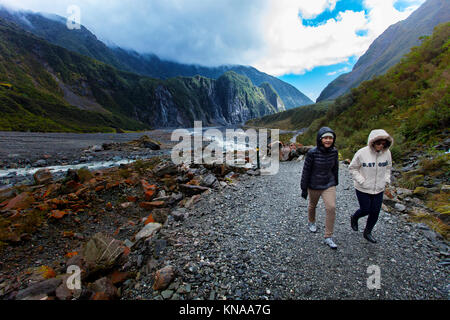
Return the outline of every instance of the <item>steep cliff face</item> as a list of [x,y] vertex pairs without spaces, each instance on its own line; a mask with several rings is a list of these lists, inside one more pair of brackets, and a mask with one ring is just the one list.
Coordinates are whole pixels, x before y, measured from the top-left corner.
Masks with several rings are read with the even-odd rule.
[[374,77],[374,76],[383,74],[390,68],[400,61],[405,54],[409,52],[412,47],[420,44],[420,37],[432,34],[434,27],[439,24],[450,20],[450,1],[446,0],[428,0],[405,20],[399,22],[391,26],[374,41],[366,52],[357,62],[350,73],[343,74],[329,84],[321,93],[316,102],[329,99],[334,99],[356,87],[361,83]]
[[159,86],[155,91],[154,104],[160,109],[156,112],[162,115],[171,114],[167,117],[161,116],[157,118],[140,119],[153,125],[158,124],[163,127],[192,126],[194,120],[202,121],[204,125],[226,125],[242,123],[249,119],[286,110],[281,100],[274,91],[267,88],[267,98],[264,90],[253,85],[249,79],[230,71],[221,76],[216,80],[198,76],[192,78],[184,77],[179,77],[168,80],[166,84]]

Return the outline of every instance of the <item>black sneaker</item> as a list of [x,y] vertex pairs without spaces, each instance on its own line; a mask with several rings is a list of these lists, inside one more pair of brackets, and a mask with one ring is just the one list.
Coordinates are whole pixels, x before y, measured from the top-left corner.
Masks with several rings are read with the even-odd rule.
[[355,215],[351,215],[351,227],[354,231],[358,231],[358,220],[353,216]]

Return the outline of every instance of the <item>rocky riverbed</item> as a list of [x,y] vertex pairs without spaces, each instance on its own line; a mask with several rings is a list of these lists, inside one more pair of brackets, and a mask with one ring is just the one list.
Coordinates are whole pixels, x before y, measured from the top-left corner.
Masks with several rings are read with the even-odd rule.
[[[34,185],[2,190],[0,208],[2,247],[0,269],[0,296],[4,299],[154,299],[158,300],[233,299],[449,299],[449,243],[424,224],[410,222],[405,208],[401,207],[404,197],[394,188],[386,196],[385,205],[373,233],[379,242],[374,245],[363,239],[361,232],[354,232],[350,227],[349,217],[357,208],[357,200],[347,165],[341,162],[340,183],[337,189],[337,214],[334,239],[339,248],[333,251],[323,243],[324,222],[325,214],[323,204],[319,205],[317,219],[319,230],[313,234],[307,228],[307,202],[300,197],[299,186],[303,160],[281,162],[277,175],[260,175],[258,170],[218,165],[174,165],[167,159],[160,157],[118,167],[90,172],[85,170],[68,172],[64,179],[55,181],[48,172],[41,172]],[[67,287],[70,266],[80,267],[82,289],[78,291]],[[380,271],[380,289],[370,289],[367,284],[373,268]],[[361,230],[366,219],[360,219]]]
[[[62,133],[8,132],[0,132],[0,169],[11,169],[28,167],[41,167],[59,165],[77,164],[95,161],[106,161],[121,158],[132,158],[138,156],[149,156],[151,150],[147,148],[137,148],[133,150],[118,150],[105,149],[101,146],[105,144],[124,143],[141,138],[143,136],[147,136],[156,141],[160,142],[162,151],[168,149],[175,143],[170,140],[171,134],[170,130],[155,130],[151,131],[116,134],[111,133],[94,133],[90,134]],[[152,155],[156,155],[159,153],[154,151]]]

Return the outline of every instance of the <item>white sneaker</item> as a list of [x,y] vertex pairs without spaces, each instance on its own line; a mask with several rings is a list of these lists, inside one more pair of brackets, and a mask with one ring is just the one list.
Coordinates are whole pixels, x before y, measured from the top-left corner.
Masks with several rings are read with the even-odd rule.
[[314,233],[317,232],[317,228],[315,224],[316,223],[311,223],[307,224],[309,225],[309,230]]
[[325,242],[324,240],[325,244],[327,244],[330,248],[334,249],[337,249],[337,245],[336,245],[331,237],[329,238],[325,238]]

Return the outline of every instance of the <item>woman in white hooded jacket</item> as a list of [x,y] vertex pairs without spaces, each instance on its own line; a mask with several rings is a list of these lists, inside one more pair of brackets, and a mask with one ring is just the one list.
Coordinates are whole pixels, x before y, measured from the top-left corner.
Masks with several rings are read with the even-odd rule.
[[377,242],[373,237],[371,233],[378,220],[379,213],[381,209],[385,186],[390,183],[392,163],[391,153],[389,149],[393,144],[393,138],[383,129],[371,130],[368,140],[367,146],[357,151],[350,164],[349,169],[352,175],[360,208],[351,217],[351,226],[353,230],[358,231],[358,219],[368,215],[367,223],[363,235],[366,240],[373,243]]

